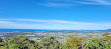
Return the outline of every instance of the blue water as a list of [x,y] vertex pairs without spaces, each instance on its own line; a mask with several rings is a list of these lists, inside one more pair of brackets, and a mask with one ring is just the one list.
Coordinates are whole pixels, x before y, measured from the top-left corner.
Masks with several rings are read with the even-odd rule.
[[[36,31],[51,31],[51,32],[64,32],[65,33],[65,32],[81,32],[84,33],[84,31],[90,31],[90,34],[91,32],[95,32],[95,31],[102,31],[102,32],[111,32],[111,29],[110,30],[43,30],[43,29],[0,29],[0,33],[3,33],[3,32],[36,32]],[[86,33],[86,32],[85,32]],[[89,32],[88,33],[89,33]]]
[[30,32],[41,31],[48,31],[50,30],[46,30],[36,29],[0,29],[0,32],[16,32],[14,31],[23,32]]

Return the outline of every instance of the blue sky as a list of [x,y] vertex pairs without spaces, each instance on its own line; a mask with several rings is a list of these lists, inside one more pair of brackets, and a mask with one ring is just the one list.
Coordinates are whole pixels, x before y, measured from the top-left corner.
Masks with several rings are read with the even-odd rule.
[[11,29],[50,29],[67,30],[96,30],[111,29],[111,0],[0,0],[0,28],[6,29],[4,28]]

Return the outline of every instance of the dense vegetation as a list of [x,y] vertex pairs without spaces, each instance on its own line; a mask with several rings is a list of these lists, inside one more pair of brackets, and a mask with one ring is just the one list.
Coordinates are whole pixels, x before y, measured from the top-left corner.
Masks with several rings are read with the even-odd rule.
[[51,36],[52,37],[48,37],[43,39],[39,42],[34,42],[36,41],[30,40],[26,37],[28,36],[24,36],[22,35],[17,37],[13,37],[6,40],[5,41],[0,38],[0,49],[111,49],[111,38],[110,33],[106,33],[102,35],[105,37],[101,38],[93,37],[92,39],[88,40],[87,39],[74,37],[69,39],[65,42],[63,43],[59,43],[55,38]]

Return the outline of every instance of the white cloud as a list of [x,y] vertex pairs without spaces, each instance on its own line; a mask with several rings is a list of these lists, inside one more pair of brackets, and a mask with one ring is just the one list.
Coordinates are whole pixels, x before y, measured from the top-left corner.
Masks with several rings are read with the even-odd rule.
[[95,25],[95,23],[91,23],[83,22],[78,22],[70,21],[58,20],[44,20],[32,19],[0,19],[1,20],[7,20],[18,21],[22,21],[35,22],[40,22],[53,23],[60,23],[73,24],[78,24],[81,25],[79,24],[86,25]]
[[0,20],[0,24],[3,23],[13,23],[13,22],[1,21]]
[[[84,29],[85,31],[85,29],[89,30],[98,29],[110,29],[111,27],[111,23],[96,23],[82,22],[76,22],[72,21],[58,20],[45,20],[31,19],[0,19],[0,20],[5,21],[13,21],[11,22],[16,21],[14,23],[2,24],[4,23],[0,24],[0,28],[7,27],[7,28],[11,28],[24,29],[76,29],[74,30]],[[29,23],[25,23],[26,22],[30,22]],[[23,22],[24,22],[24,23],[20,23]],[[39,23],[38,24],[38,22],[39,22]],[[41,22],[43,23],[40,23]]]
[[88,0],[84,1],[73,1],[76,3],[85,4],[98,5],[111,5],[111,2],[104,0]]
[[52,6],[54,7],[59,6],[72,6],[76,4],[64,3],[58,3],[48,2],[46,3],[40,4],[38,5],[49,6],[49,7]]
[[111,25],[110,23],[101,23],[103,24],[99,23],[95,23],[83,22],[79,22],[71,21],[59,20],[44,20],[32,19],[14,19],[17,21],[27,21],[36,22],[40,22],[53,23],[62,23],[71,24],[84,25]]
[[111,1],[109,0],[45,0],[44,2],[39,4],[39,5],[48,6],[71,6],[79,4],[83,4],[96,5],[111,5]]

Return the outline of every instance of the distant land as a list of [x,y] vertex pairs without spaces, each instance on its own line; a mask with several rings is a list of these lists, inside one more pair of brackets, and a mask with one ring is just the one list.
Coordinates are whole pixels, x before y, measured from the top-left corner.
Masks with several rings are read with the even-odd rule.
[[48,30],[36,29],[0,29],[0,32],[29,32],[42,31],[50,31],[52,30]]
[[51,30],[39,29],[0,29],[0,32],[33,32],[40,31],[44,31],[57,32],[111,32],[111,29],[103,30]]

